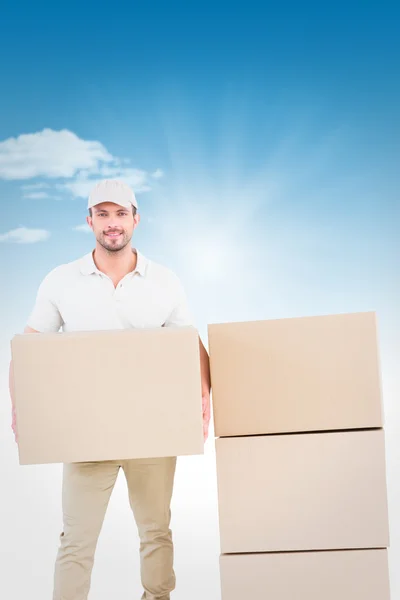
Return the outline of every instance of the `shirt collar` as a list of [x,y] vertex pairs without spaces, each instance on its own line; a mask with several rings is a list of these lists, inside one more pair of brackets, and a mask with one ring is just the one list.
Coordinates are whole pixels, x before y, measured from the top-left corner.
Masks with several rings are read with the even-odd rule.
[[[94,273],[101,274],[94,261],[93,256],[93,251],[80,258],[80,270],[83,275],[89,275]],[[138,272],[141,276],[145,276],[148,259],[136,249],[133,248],[132,251],[136,254],[137,258],[137,262],[135,270],[132,273]]]

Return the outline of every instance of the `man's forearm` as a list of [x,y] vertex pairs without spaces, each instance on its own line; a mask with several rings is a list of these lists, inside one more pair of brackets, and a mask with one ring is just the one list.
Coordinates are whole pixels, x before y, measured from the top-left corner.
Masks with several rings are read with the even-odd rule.
[[207,351],[202,342],[201,338],[199,336],[200,358],[201,373],[202,391],[210,392],[211,387],[210,366],[209,361],[209,357]]

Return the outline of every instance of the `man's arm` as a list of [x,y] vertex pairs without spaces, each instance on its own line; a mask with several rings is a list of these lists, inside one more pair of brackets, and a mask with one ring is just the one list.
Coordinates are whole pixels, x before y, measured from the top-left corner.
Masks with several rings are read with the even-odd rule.
[[[210,396],[211,384],[209,358],[208,354],[199,335],[200,364],[201,372],[201,385],[203,412],[203,419],[204,441],[208,436],[208,430],[210,418]],[[170,315],[163,326],[194,326],[192,315],[188,303],[185,291],[179,279],[175,276],[176,294],[176,301],[175,306]]]
[[203,418],[203,425],[204,441],[206,441],[208,436],[208,431],[211,411],[210,400],[211,381],[210,372],[209,356],[206,350],[199,335],[200,359],[201,374],[202,396]]
[[200,360],[201,369],[201,373],[202,391],[210,392],[211,386],[210,369],[209,356],[199,335]]
[[[27,322],[24,333],[56,332],[62,327],[63,320],[59,311],[56,298],[59,287],[57,277],[57,269],[53,269],[42,281],[37,291],[35,304]],[[9,385],[13,411],[13,429],[15,434],[15,401],[14,382],[12,364],[11,360],[9,372]]]
[[[14,381],[13,364],[11,359],[9,367],[9,389],[12,406],[12,427],[16,442],[18,437],[17,432],[16,421],[15,402]],[[38,331],[28,326],[26,326],[23,333],[39,333]]]

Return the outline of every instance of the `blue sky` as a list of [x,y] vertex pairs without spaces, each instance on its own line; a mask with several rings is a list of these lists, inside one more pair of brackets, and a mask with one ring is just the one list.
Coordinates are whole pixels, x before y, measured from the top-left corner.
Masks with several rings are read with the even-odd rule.
[[[127,180],[137,192],[142,220],[132,242],[148,256],[175,269],[184,283],[199,330],[206,344],[207,323],[377,310],[378,317],[387,438],[387,455],[392,546],[392,595],[400,594],[400,579],[395,569],[400,553],[400,519],[394,508],[400,505],[398,480],[400,412],[398,408],[400,333],[399,303],[400,213],[400,68],[399,3],[392,2],[368,3],[364,1],[255,3],[248,2],[124,2],[102,3],[6,2],[0,18],[0,273],[3,281],[0,348],[1,376],[6,386],[10,338],[24,327],[41,280],[50,269],[92,250],[94,238],[80,227],[85,224],[87,191],[99,178],[112,176]],[[8,420],[8,396],[2,406]]]
[[[286,3],[273,7],[251,2],[244,4],[135,3],[69,5],[62,10],[49,3],[8,5],[1,27],[0,44],[3,90],[0,99],[0,201],[4,207],[0,236],[1,268],[10,279],[3,299],[13,305],[12,315],[7,315],[5,327],[22,328],[41,277],[53,266],[91,250],[91,236],[73,229],[84,222],[86,193],[97,177],[116,176],[127,179],[138,193],[143,221],[135,241],[147,254],[176,268],[187,286],[200,327],[213,318],[222,320],[381,308],[383,315],[393,314],[398,298],[399,165],[400,43],[397,33],[399,12],[393,2],[367,6],[362,2],[338,3],[328,8],[317,3]],[[28,273],[23,282],[17,272],[26,266]]]
[[[304,302],[291,309],[289,301],[280,301],[284,311],[316,312],[305,286],[319,297],[328,283],[345,301],[338,310],[377,303],[375,280],[388,302],[394,283],[399,208],[398,183],[400,81],[399,77],[400,45],[396,33],[398,12],[393,4],[337,3],[328,10],[316,3],[262,7],[252,1],[243,6],[222,3],[194,5],[155,3],[145,6],[128,3],[80,8],[72,3],[63,12],[49,4],[32,5],[17,3],[6,9],[0,39],[2,80],[5,91],[0,98],[1,132],[0,197],[5,208],[2,221],[4,269],[13,274],[5,297],[12,299],[21,285],[14,273],[24,265],[29,267],[29,288],[14,315],[20,328],[39,278],[58,261],[70,260],[90,248],[90,236],[71,230],[85,218],[85,194],[89,182],[106,172],[129,178],[139,195],[143,219],[137,239],[149,254],[176,267],[193,293],[229,278],[238,247],[243,260],[252,264],[252,280],[261,302],[251,294],[252,314],[277,315],[277,305],[265,306],[266,298],[284,296],[303,282]],[[226,257],[221,258],[217,281],[209,282],[200,268],[197,278],[180,259],[179,226],[198,237],[195,263],[202,262],[204,239],[211,254],[224,228]],[[35,244],[11,244],[6,234],[21,226],[48,231],[51,237]],[[200,321],[206,313],[193,298]],[[319,310],[335,310],[335,302],[327,302]],[[238,309],[237,318],[248,316]],[[235,318],[234,307],[227,318]]]
[[[121,3],[103,5],[70,3],[62,10],[49,3],[17,3],[6,7],[0,35],[1,75],[4,92],[0,97],[0,200],[4,208],[0,234],[1,268],[10,281],[3,299],[14,307],[5,319],[7,334],[22,328],[41,277],[56,264],[73,259],[92,248],[91,234],[73,229],[85,222],[85,196],[92,183],[101,176],[118,176],[132,183],[140,201],[142,220],[135,242],[144,252],[178,270],[187,287],[200,328],[210,321],[377,309],[392,319],[398,298],[399,151],[400,45],[397,30],[399,11],[393,2],[367,6],[362,2],[340,2],[328,8],[317,3],[285,3],[278,5],[211,3]],[[28,270],[22,281],[19,274],[25,266]]]

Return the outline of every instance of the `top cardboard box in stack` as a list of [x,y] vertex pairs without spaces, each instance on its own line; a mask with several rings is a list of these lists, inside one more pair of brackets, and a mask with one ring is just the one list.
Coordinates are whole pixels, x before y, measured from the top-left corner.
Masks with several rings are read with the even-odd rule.
[[16,335],[11,342],[15,385],[15,392],[20,464],[71,462],[202,454],[204,450],[202,417],[201,384],[198,333],[191,327],[134,330],[27,334]]
[[215,432],[216,437],[280,433],[377,428],[383,427],[380,373],[375,312],[357,313],[209,325],[208,331],[211,362]]

